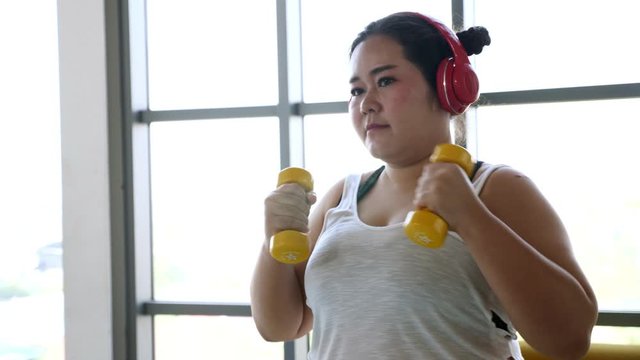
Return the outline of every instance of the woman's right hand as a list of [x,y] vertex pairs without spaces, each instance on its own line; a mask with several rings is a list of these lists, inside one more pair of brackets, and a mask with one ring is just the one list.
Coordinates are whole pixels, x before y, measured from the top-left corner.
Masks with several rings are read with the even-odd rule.
[[280,186],[275,190],[269,194],[265,200],[265,226],[266,242],[275,234],[284,230],[294,230],[306,233],[309,231],[309,223],[308,219],[311,206],[316,202],[317,198],[315,192],[306,192],[302,186],[294,183],[288,183]]

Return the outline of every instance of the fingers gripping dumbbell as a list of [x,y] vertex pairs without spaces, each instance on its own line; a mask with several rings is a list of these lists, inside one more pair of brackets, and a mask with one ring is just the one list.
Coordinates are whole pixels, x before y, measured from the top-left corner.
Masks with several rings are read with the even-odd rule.
[[[431,248],[437,248],[443,245],[445,239],[448,231],[448,224],[440,217],[436,214],[425,209],[419,209],[414,211],[409,212],[404,223],[404,230],[409,239],[420,245]],[[454,163],[462,167],[469,177],[472,174],[474,165],[470,155],[465,148],[454,144],[438,144],[430,158],[430,162],[449,162]]]
[[[290,264],[295,264],[307,260],[310,254],[307,234],[292,230],[283,230],[272,236],[270,246],[270,252],[273,258],[283,263]],[[307,193],[313,190],[313,180],[311,174],[304,169],[295,167],[284,168],[279,174],[277,186],[289,183],[294,183],[302,186]]]

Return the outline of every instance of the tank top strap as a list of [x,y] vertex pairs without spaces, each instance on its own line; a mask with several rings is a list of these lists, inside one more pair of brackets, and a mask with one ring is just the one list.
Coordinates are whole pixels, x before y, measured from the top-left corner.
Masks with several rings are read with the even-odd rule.
[[336,208],[343,209],[353,209],[357,204],[356,200],[358,191],[361,181],[361,174],[350,174],[345,177],[344,181],[343,190],[339,201]]
[[485,168],[481,174],[477,178],[473,180],[473,183],[476,194],[479,194],[482,190],[492,173],[501,168],[507,166],[503,164],[485,164],[484,166]]

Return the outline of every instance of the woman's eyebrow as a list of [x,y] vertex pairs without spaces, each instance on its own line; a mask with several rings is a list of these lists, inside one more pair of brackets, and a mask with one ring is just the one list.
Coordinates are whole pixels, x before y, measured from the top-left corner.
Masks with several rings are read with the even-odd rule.
[[[393,68],[398,67],[395,65],[389,64],[387,65],[383,65],[373,68],[369,73],[369,75],[373,77],[374,76],[380,73]],[[353,83],[360,80],[359,76],[354,76],[350,79],[349,83]]]

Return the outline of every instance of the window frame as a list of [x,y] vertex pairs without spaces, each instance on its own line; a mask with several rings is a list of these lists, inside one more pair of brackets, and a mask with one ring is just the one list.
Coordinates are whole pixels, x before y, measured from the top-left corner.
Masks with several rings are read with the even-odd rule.
[[[347,102],[305,103],[302,99],[300,16],[300,0],[276,0],[277,14],[278,70],[279,102],[274,106],[149,111],[148,106],[145,6],[144,0],[122,0],[117,2],[104,1],[107,14],[107,46],[109,53],[108,69],[110,90],[109,97],[110,118],[119,120],[110,122],[110,178],[112,194],[111,199],[112,261],[113,328],[126,328],[124,336],[114,336],[114,353],[132,360],[153,358],[153,316],[160,315],[251,316],[249,304],[155,301],[152,297],[153,278],[152,273],[151,201],[149,185],[149,125],[154,122],[165,121],[278,116],[281,142],[281,167],[304,165],[303,120],[306,115],[347,113]],[[640,83],[484,93],[475,107],[497,105],[632,98],[640,98]],[[597,326],[640,326],[640,312],[622,312],[600,311]],[[304,359],[309,347],[308,336],[285,344],[285,360]],[[463,27],[467,2],[463,0],[451,0],[454,27]]]

